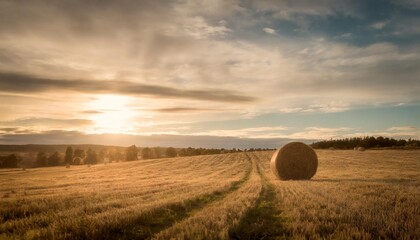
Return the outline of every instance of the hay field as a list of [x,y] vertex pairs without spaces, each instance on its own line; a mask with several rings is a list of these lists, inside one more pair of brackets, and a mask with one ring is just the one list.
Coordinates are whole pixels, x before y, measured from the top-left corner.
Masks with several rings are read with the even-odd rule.
[[273,152],[253,152],[125,162],[87,166],[56,167],[20,170],[0,170],[0,239],[290,239],[349,239],[379,239],[420,239],[420,151],[405,151],[391,150],[358,152],[354,151],[324,150],[317,152],[319,159],[318,172],[311,181],[282,181],[275,179],[269,168],[270,158]]

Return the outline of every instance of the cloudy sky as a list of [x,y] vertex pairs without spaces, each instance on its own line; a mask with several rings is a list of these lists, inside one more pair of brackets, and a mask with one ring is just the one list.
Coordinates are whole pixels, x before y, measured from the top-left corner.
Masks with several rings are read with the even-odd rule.
[[289,139],[311,140],[370,135],[380,135],[401,138],[420,138],[420,0],[362,1],[332,0],[311,1],[253,0],[203,0],[85,1],[36,1],[0,0],[0,144],[40,143],[93,143],[127,145],[131,143],[180,146],[273,146]]

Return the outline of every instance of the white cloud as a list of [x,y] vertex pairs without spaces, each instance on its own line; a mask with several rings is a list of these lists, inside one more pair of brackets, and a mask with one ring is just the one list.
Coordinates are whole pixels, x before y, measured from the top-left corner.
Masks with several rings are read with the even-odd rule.
[[420,128],[412,126],[396,126],[394,127],[388,128],[387,131],[403,131],[407,132],[410,131],[414,132],[416,131],[420,131]]
[[336,128],[314,127],[306,127],[304,131],[292,133],[283,137],[287,137],[297,139],[313,139],[322,140],[334,138],[340,138],[344,135],[349,133],[353,131],[355,129],[344,127]]
[[190,19],[186,25],[185,24],[184,30],[190,35],[197,39],[201,39],[211,37],[224,36],[230,32],[233,31],[225,26],[226,22],[222,20],[223,21],[219,21],[219,24],[214,26],[208,24],[204,18],[200,17],[195,17],[191,19]]
[[338,101],[333,101],[329,103],[319,104],[314,104],[310,105],[308,109],[305,110],[308,110],[319,111],[328,113],[335,112],[342,112],[350,109],[350,104]]
[[416,139],[420,139],[420,128],[418,127],[406,126],[395,126],[397,127],[393,127],[383,130],[370,131],[362,132],[356,132],[347,134],[342,137],[354,137],[369,136],[373,136],[377,137],[380,136],[393,138],[398,139],[406,139],[411,138]]
[[339,36],[343,37],[341,38],[348,38],[352,37],[352,33],[345,33]]
[[218,130],[213,130],[201,132],[193,133],[189,135],[208,136],[226,136],[233,137],[256,138],[276,138],[284,134],[280,134],[280,132],[282,132],[288,129],[287,127],[281,126],[278,126],[274,127],[266,127],[244,128],[240,129]]
[[274,35],[277,34],[275,29],[269,28],[263,28],[263,30],[265,33]]
[[382,29],[388,25],[389,21],[381,21],[379,22],[373,23],[371,26],[372,28],[380,30],[381,29]]

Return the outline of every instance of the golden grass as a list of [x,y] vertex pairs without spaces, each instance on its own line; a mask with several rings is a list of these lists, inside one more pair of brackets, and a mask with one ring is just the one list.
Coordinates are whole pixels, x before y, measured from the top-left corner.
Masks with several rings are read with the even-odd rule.
[[317,175],[310,181],[279,181],[270,171],[270,159],[273,152],[240,153],[138,161],[87,166],[56,167],[32,169],[0,170],[0,239],[103,239],[107,238],[136,239],[150,238],[159,239],[224,239],[255,236],[273,240],[277,236],[296,239],[346,239],[393,238],[420,239],[420,158],[420,151],[407,151],[391,150],[358,152],[360,151],[320,150],[318,154],[319,164]]
[[318,154],[320,162],[317,174],[311,181],[278,181],[272,174],[268,174],[270,170],[268,162],[271,155],[267,153],[259,155],[261,163],[272,182],[276,185],[279,201],[278,205],[284,212],[284,218],[288,219],[287,227],[291,232],[294,239],[320,239],[324,238],[339,239],[347,239],[351,238],[360,239],[420,239],[420,233],[420,172],[420,151],[404,151],[392,150],[357,152],[351,151],[337,151],[319,150]]

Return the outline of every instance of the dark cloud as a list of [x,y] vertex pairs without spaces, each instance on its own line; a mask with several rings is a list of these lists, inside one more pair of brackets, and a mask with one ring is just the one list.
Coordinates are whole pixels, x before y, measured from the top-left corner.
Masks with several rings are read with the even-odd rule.
[[0,132],[14,132],[18,130],[20,128],[0,128]]
[[123,94],[157,97],[162,98],[179,98],[201,100],[225,102],[251,102],[256,99],[253,97],[243,95],[230,91],[217,89],[195,90],[187,90],[155,85],[149,85],[124,81],[104,81],[82,80],[63,80],[35,77],[23,74],[5,73],[0,73],[0,91],[7,92],[14,92],[31,93],[49,91],[54,91],[67,90],[85,93],[102,94],[106,93]]
[[104,113],[102,111],[94,110],[84,110],[86,111],[82,111],[79,113],[86,114],[99,114]]
[[92,124],[92,120],[82,119],[67,119],[47,118],[20,118],[22,119],[17,119],[10,121],[4,121],[0,122],[0,125],[7,126],[18,126],[22,127],[25,126],[29,127],[38,126],[47,126],[51,127],[58,126],[75,126],[88,125]]
[[163,108],[155,109],[154,111],[165,113],[182,112],[193,112],[210,111],[215,111],[215,109],[202,108],[198,108],[182,107],[171,107],[169,108]]

